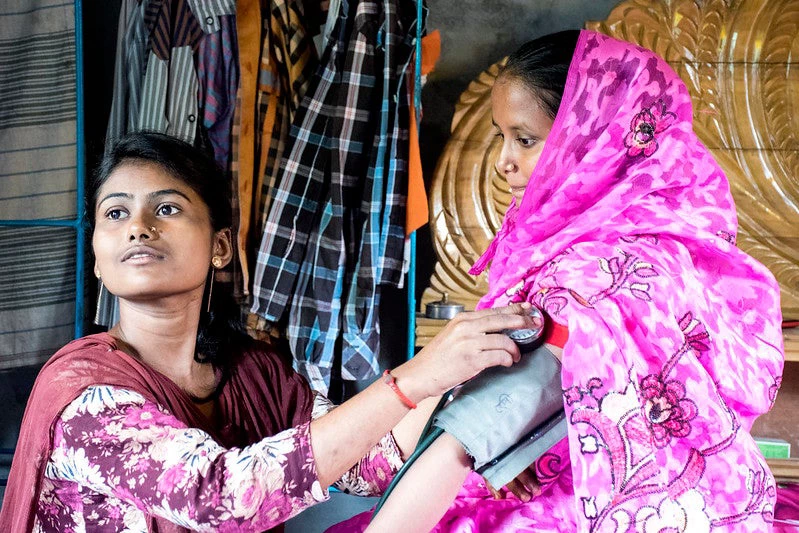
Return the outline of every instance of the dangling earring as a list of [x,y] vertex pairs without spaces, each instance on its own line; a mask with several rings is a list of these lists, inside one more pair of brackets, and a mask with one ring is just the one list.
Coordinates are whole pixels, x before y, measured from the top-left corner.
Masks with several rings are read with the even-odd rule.
[[219,256],[213,256],[212,261],[211,277],[209,286],[207,307],[205,312],[210,313],[212,294],[213,287],[216,269],[221,268],[222,266],[222,258]]

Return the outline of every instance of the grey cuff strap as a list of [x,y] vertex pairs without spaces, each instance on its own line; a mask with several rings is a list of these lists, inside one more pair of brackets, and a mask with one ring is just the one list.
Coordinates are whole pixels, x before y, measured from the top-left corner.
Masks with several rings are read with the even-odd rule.
[[558,442],[566,436],[567,425],[563,405],[560,375],[561,364],[548,348],[540,346],[511,367],[491,367],[462,386],[455,399],[436,414],[434,424],[456,438],[474,459],[474,469],[480,473],[496,488],[504,486]]

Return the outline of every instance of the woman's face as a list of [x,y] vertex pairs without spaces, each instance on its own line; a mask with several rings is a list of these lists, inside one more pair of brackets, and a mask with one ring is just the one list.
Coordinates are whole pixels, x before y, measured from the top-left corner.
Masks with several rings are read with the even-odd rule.
[[502,143],[500,154],[496,164],[496,169],[507,181],[513,196],[520,202],[544,146],[545,141],[553,125],[553,121],[541,107],[535,94],[521,81],[515,78],[499,76],[493,88],[491,98],[493,123],[497,130],[497,134]]
[[142,301],[196,291],[201,297],[213,254],[222,255],[226,264],[231,254],[229,231],[213,232],[208,207],[199,195],[182,181],[173,177],[157,164],[142,162],[122,163],[114,170],[99,191],[95,212],[95,228],[93,236],[93,247],[96,259],[95,272],[110,292],[124,299]]

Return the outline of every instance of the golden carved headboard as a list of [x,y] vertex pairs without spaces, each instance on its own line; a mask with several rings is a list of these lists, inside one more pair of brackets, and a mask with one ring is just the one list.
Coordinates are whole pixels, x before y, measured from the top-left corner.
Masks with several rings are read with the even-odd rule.
[[[799,0],[662,0],[658,1],[628,0],[619,4],[604,22],[587,22],[586,27],[647,47],[662,56],[684,80],[693,98],[695,130],[728,175],[738,210],[739,224],[738,245],[770,268],[781,284],[784,318],[799,318],[799,68]],[[452,122],[451,137],[438,161],[430,195],[431,231],[438,261],[421,305],[439,299],[444,291],[470,309],[487,289],[485,274],[475,279],[466,271],[488,244],[498,227],[511,198],[503,179],[493,170],[499,146],[494,137],[490,111],[490,90],[499,68],[500,62],[479,75],[461,96]],[[440,322],[419,317],[417,321],[417,345],[424,345],[441,326]],[[786,348],[799,354],[799,340],[787,336]]]

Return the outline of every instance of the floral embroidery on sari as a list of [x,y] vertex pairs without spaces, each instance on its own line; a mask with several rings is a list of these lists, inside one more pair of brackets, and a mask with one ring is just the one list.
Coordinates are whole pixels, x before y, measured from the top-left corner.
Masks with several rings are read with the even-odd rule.
[[630,125],[630,130],[624,140],[624,145],[628,148],[627,153],[631,158],[642,153],[647,157],[652,156],[659,146],[656,136],[666,130],[677,118],[676,114],[666,110],[666,105],[662,100],[658,100],[652,106],[643,108],[633,119]]
[[646,401],[645,408],[645,415],[650,427],[656,447],[662,448],[668,445],[672,438],[684,437],[690,433],[691,429],[690,421],[697,416],[697,408],[695,403],[689,399],[685,398],[686,393],[684,385],[679,380],[669,380],[664,382],[658,375],[650,374],[641,381],[641,394]]

